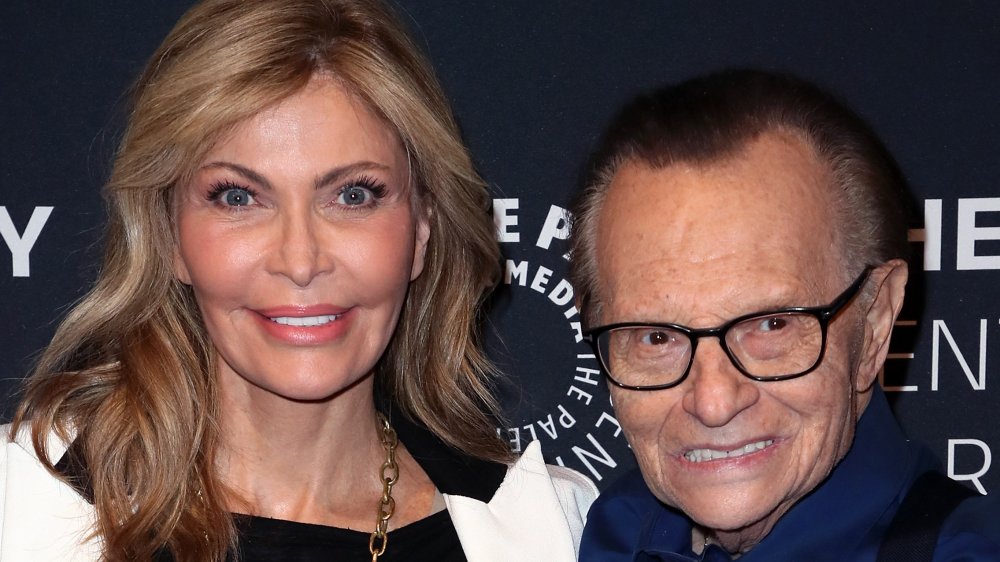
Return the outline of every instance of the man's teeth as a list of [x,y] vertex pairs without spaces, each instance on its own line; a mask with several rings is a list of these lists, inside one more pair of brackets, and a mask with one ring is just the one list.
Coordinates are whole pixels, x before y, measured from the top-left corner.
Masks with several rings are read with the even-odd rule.
[[709,449],[697,449],[689,451],[684,454],[685,459],[691,462],[697,463],[716,459],[740,457],[763,449],[773,444],[773,440],[766,440],[748,444],[745,446],[729,451],[724,451]]
[[296,317],[274,317],[270,320],[279,324],[300,327],[309,327],[325,325],[338,319],[340,315],[322,315],[318,316]]

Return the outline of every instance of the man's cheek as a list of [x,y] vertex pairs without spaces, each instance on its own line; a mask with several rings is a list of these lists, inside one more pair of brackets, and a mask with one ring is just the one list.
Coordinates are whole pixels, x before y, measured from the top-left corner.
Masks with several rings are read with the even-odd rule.
[[625,399],[620,407],[616,406],[616,415],[621,425],[626,438],[634,453],[640,460],[644,458],[651,462],[662,453],[666,436],[662,434],[666,420],[664,418],[664,410],[654,404],[646,404],[647,400]]
[[620,389],[612,392],[612,401],[616,416],[626,433],[642,433],[644,427],[648,425],[652,418],[657,416],[656,409],[644,404],[645,400],[635,392],[627,393]]

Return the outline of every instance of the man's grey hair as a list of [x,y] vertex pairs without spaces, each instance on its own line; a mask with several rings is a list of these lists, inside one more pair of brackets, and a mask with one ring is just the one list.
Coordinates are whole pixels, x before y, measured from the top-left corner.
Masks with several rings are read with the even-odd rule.
[[670,86],[639,97],[627,104],[610,123],[590,160],[581,191],[574,205],[571,241],[571,276],[585,321],[592,326],[600,314],[600,284],[597,272],[598,221],[605,195],[619,169],[626,164],[640,164],[659,169],[677,163],[711,164],[735,155],[760,135],[770,132],[784,132],[806,141],[828,165],[833,181],[831,187],[837,220],[835,224],[845,266],[844,278],[869,265],[877,265],[894,258],[905,259],[908,253],[907,222],[908,193],[898,166],[867,124],[837,99],[812,84],[790,75],[756,70],[741,69],[724,71]]

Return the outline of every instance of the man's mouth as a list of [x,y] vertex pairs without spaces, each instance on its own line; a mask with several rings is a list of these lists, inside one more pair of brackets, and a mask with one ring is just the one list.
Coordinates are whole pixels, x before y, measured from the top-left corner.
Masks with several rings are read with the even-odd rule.
[[307,316],[295,317],[289,316],[269,317],[270,320],[278,324],[296,327],[310,327],[323,326],[339,319],[341,315],[320,315],[316,316]]
[[775,440],[765,440],[747,444],[748,445],[731,450],[695,449],[687,452],[683,455],[686,460],[690,462],[697,463],[726,458],[737,458],[763,449],[773,444]]

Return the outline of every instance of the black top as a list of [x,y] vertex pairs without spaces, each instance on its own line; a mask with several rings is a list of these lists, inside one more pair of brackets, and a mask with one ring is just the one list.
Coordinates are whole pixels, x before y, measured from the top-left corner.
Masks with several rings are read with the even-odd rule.
[[[238,515],[234,517],[239,531],[239,556],[231,556],[227,559],[234,562],[274,562],[278,561],[297,562],[370,562],[369,541],[370,533],[262,517]],[[380,562],[414,561],[419,562],[465,562],[466,558],[451,520],[446,511],[441,511],[423,519],[389,532],[387,547],[383,555],[378,558]],[[170,553],[162,550],[156,558],[156,562],[173,562]]]
[[[368,545],[370,531],[354,531],[326,526],[244,515],[235,515],[234,519],[239,533],[238,545],[239,555],[229,558],[241,562],[276,561],[302,562],[325,561],[371,561]],[[397,410],[393,409],[387,414],[400,440],[441,493],[468,497],[485,502],[489,501],[505,477],[507,467],[502,464],[471,457],[447,445],[425,428],[409,420]],[[454,562],[466,560],[454,526],[447,511],[442,511],[388,533],[387,551],[378,559],[382,562],[405,561],[429,561]],[[74,442],[55,466],[88,502],[93,502],[93,492],[85,460]],[[169,562],[172,558],[167,551],[157,556],[157,562]]]
[[[239,562],[269,562],[281,560],[292,562],[312,562],[349,561],[370,562],[369,541],[370,533],[260,517],[246,517],[238,516],[236,520],[240,533],[239,547],[240,551]],[[379,558],[380,562],[408,561],[457,562],[466,560],[454,527],[447,511],[441,511],[423,519],[389,532],[386,551]]]

